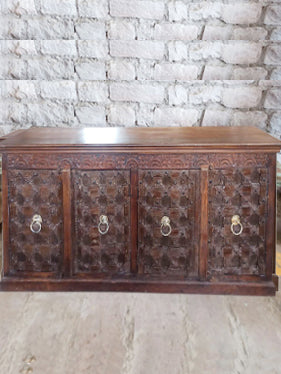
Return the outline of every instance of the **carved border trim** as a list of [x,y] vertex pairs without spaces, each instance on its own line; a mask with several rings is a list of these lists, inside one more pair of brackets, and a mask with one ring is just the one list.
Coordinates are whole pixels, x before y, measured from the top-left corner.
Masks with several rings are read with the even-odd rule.
[[83,169],[87,170],[94,169],[96,170],[103,169],[184,169],[191,168],[200,169],[202,165],[208,166],[211,168],[242,167],[267,166],[269,159],[268,154],[262,153],[212,153],[168,154],[148,154],[114,153],[74,153],[70,154],[55,153],[51,154],[39,153],[8,154],[8,168],[13,169],[63,169],[67,167],[75,169]]

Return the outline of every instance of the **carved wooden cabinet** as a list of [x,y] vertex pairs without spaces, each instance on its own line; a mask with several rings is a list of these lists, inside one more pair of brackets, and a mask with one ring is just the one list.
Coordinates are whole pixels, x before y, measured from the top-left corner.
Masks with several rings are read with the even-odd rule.
[[12,133],[1,141],[3,168],[2,186],[3,194],[3,266],[0,290],[80,291],[123,291],[207,293],[273,295],[278,287],[275,271],[276,153],[281,149],[281,142],[255,128],[211,128],[127,128],[61,129],[36,128]]

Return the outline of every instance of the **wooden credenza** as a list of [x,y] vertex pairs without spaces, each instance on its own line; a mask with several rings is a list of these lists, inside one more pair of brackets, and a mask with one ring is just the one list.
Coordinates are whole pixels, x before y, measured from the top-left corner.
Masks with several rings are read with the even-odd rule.
[[3,193],[3,267],[0,290],[71,291],[126,291],[274,295],[277,288],[277,278],[275,274],[276,154],[281,148],[281,142],[255,128],[210,128],[121,128],[64,129],[36,128],[13,133],[0,143],[3,161],[2,189]]

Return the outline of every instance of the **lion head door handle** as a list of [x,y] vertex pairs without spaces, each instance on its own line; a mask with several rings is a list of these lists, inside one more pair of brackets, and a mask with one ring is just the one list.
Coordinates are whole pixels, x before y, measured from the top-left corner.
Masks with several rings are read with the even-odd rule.
[[[240,216],[238,215],[234,215],[231,219],[231,230],[234,235],[240,235],[243,231],[243,226],[240,220]],[[238,231],[235,230],[236,225],[237,226],[239,227]]]
[[32,217],[31,225],[30,223],[30,228],[31,232],[35,233],[36,234],[40,233],[40,232],[42,228],[42,217],[40,215],[36,214]]
[[169,217],[165,216],[163,216],[161,220],[161,226],[160,230],[162,235],[165,236],[169,236],[171,234],[172,230],[170,223],[170,221]]
[[105,215],[101,215],[99,218],[98,230],[101,235],[103,235],[107,234],[108,230],[109,230],[109,226],[108,217]]

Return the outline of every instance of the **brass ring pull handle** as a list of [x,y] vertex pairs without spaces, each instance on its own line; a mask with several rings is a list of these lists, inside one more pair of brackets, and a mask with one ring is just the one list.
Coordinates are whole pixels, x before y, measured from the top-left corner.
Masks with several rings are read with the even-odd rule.
[[30,223],[30,229],[33,233],[37,234],[41,231],[42,227],[42,217],[40,215],[36,214],[32,217],[31,225]]
[[[98,230],[101,235],[103,235],[107,234],[107,233],[109,229],[108,217],[105,215],[101,215],[99,219],[99,221]],[[105,226],[105,228],[102,227]]]
[[171,234],[172,230],[170,223],[170,221],[169,217],[165,216],[163,216],[161,220],[161,226],[160,230],[162,235],[165,236],[169,236]]
[[[234,215],[231,220],[232,224],[231,225],[231,230],[234,235],[240,235],[243,231],[243,226],[240,220],[240,216],[238,215]],[[234,230],[234,227],[238,225],[239,227],[240,225],[240,228],[238,232]]]

